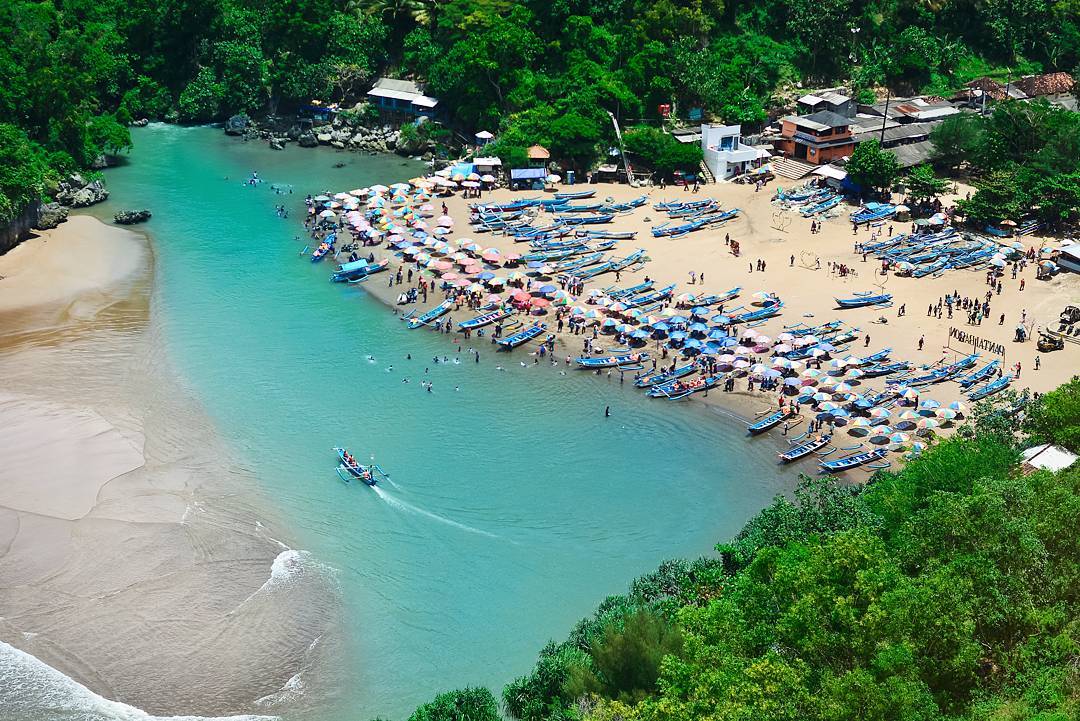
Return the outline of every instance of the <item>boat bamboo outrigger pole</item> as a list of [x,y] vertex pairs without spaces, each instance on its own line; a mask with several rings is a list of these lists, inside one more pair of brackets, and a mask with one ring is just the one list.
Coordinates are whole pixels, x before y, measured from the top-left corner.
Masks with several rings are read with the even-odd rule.
[[629,185],[632,187],[637,187],[627,156],[620,127],[615,116],[611,111],[607,111],[613,123],[617,139],[619,144],[620,152],[623,162]]

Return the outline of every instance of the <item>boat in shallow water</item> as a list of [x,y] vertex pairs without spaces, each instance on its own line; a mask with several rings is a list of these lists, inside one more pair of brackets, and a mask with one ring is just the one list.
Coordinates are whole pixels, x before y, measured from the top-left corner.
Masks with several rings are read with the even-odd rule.
[[496,341],[503,350],[510,350],[531,340],[542,334],[547,328],[547,324],[538,322],[516,333]]
[[648,361],[650,357],[648,353],[638,352],[620,355],[616,355],[596,357],[578,357],[575,361],[579,367],[591,369],[616,367]]
[[784,421],[794,416],[794,411],[789,405],[770,414],[758,421],[748,426],[748,433],[751,435],[757,435],[765,432],[775,427]]
[[853,469],[868,463],[879,460],[885,457],[888,451],[882,447],[854,454],[830,461],[822,461],[820,465],[821,473],[838,473]]
[[796,443],[788,450],[778,454],[779,458],[782,463],[788,463],[804,457],[825,447],[831,442],[832,437],[829,433],[815,438],[805,439]]
[[336,447],[332,450],[337,453],[340,463],[336,471],[342,480],[348,482],[359,480],[369,486],[375,487],[380,480],[388,480],[389,477],[378,464],[360,464],[344,447]]
[[411,330],[425,325],[447,313],[453,308],[454,302],[448,299],[444,301],[437,306],[419,316],[407,319],[408,326]]

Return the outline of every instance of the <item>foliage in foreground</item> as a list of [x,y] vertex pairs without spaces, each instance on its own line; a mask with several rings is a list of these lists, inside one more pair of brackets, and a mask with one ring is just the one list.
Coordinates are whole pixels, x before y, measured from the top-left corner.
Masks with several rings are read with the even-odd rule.
[[[949,721],[1065,720],[1080,716],[1080,506],[1080,464],[1059,473],[1018,474],[1019,447],[1037,439],[1075,445],[1080,421],[1080,379],[1029,404],[1023,426],[1032,438],[1019,442],[1008,406],[1014,399],[982,404],[962,433],[937,445],[898,472],[880,474],[864,488],[805,478],[792,500],[779,497],[729,543],[719,546],[720,558],[669,562],[633,583],[627,595],[608,598],[563,641],[545,646],[532,672],[510,683],[503,691],[504,711],[519,721],[842,720]],[[428,715],[424,721],[464,718],[452,715]]]

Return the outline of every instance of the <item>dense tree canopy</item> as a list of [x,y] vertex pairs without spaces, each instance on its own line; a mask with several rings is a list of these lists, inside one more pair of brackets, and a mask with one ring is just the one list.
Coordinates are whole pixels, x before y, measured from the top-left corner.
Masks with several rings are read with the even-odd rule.
[[[84,167],[103,151],[120,150],[119,134],[100,132],[113,116],[121,125],[138,116],[200,122],[244,111],[289,111],[313,99],[354,102],[378,72],[417,78],[439,97],[450,121],[469,133],[485,128],[507,138],[497,149],[511,157],[535,142],[548,146],[557,162],[576,167],[592,161],[616,144],[608,111],[626,127],[660,125],[659,105],[670,105],[679,117],[698,109],[717,122],[760,124],[777,89],[849,80],[862,91],[887,83],[899,92],[944,92],[974,77],[1045,70],[1075,72],[1080,64],[1080,17],[1075,0],[885,0],[561,0],[35,0],[11,0],[0,5],[0,122],[15,125],[45,151],[50,168]],[[1046,212],[1053,215],[1073,193],[1072,180],[1041,189],[1055,197]],[[1067,158],[1079,142],[1060,132],[1056,153]],[[940,162],[955,167],[962,156],[944,153]],[[1027,148],[1020,146],[1000,156],[1007,159]]]

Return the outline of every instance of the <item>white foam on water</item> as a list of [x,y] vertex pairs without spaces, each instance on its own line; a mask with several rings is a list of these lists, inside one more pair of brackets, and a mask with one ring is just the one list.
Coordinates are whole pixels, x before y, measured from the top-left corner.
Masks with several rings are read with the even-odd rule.
[[7,721],[39,721],[45,719],[53,721],[274,721],[279,717],[249,714],[219,717],[204,717],[187,715],[155,716],[133,706],[104,698],[32,655],[0,641],[0,715]]
[[415,506],[394,497],[376,485],[372,487],[376,494],[392,506],[400,510],[417,514],[462,530],[492,538],[498,538],[497,535],[484,530],[463,524],[440,515]]

